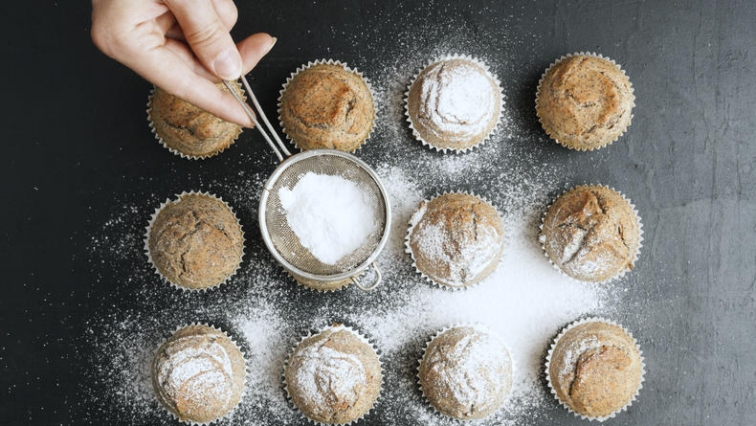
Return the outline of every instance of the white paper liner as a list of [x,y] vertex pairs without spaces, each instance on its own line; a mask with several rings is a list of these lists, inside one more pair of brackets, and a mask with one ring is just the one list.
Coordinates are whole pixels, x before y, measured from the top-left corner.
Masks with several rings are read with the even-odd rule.
[[[247,393],[247,387],[248,383],[247,378],[249,375],[249,362],[246,354],[241,348],[239,344],[225,331],[217,327],[204,323],[200,323],[194,322],[174,329],[169,338],[165,339],[158,348],[158,352],[167,341],[173,337],[176,333],[185,328],[192,327],[207,327],[219,332],[227,338],[240,352],[244,362],[245,368],[245,373],[242,390],[237,403],[223,415],[213,420],[206,422],[196,422],[188,420],[182,420],[172,411],[156,396],[160,406],[174,419],[182,423],[196,426],[213,424],[228,419],[236,410]],[[153,366],[151,365],[150,369],[151,379],[154,380]],[[155,385],[153,381],[153,389]]]
[[[491,416],[502,408],[513,393],[515,382],[514,380],[516,367],[514,358],[510,350],[498,336],[487,326],[477,323],[458,323],[452,326],[448,326],[437,332],[429,339],[425,343],[422,356],[418,359],[417,364],[416,382],[419,389],[425,402],[432,408],[434,413],[443,418],[453,420],[462,423],[481,421]],[[464,327],[468,327],[479,333],[486,334],[500,343],[505,347],[510,358],[512,386],[502,405],[485,417],[480,419],[461,419],[449,416],[439,411],[435,406],[428,398],[424,391],[421,381],[420,374],[422,363],[425,357],[427,350],[434,340],[448,331],[454,329]]]
[[[420,211],[416,209],[410,218],[407,233],[405,237],[405,252],[411,256],[412,261],[412,265],[416,272],[422,276],[428,282],[446,291],[453,291],[466,290],[477,286],[488,279],[495,271],[499,266],[503,257],[503,249],[496,262],[496,266],[488,276],[472,284],[457,286],[452,286],[437,282],[423,272],[418,268],[415,256],[410,244],[410,237],[417,223],[412,224],[415,215]],[[420,202],[429,203],[437,198],[451,194],[462,194],[474,197],[487,204],[495,210],[504,227],[503,218],[502,214],[496,206],[489,200],[485,197],[478,195],[471,191],[448,191],[438,194],[429,199],[425,199]],[[502,234],[502,244],[504,244],[503,240],[504,236]]]
[[[404,98],[405,116],[413,135],[416,140],[420,141],[423,145],[439,152],[446,153],[450,151],[456,154],[466,153],[470,151],[474,148],[482,146],[491,139],[498,133],[502,120],[504,104],[505,102],[501,83],[497,76],[491,71],[487,64],[477,58],[468,55],[454,54],[436,57],[436,58],[426,63],[424,67],[414,75],[404,94]],[[453,59],[463,59],[474,63],[484,69],[486,73],[495,83],[498,89],[500,109],[494,127],[488,135],[479,142],[466,148],[440,148],[425,140],[414,125],[409,109],[409,99],[410,91],[415,82],[422,73],[430,66],[443,61],[455,60]]]
[[548,260],[552,267],[556,270],[563,276],[569,279],[577,282],[601,285],[607,284],[621,278],[631,270],[626,267],[613,276],[603,281],[583,281],[569,275],[562,270],[549,256],[545,246],[545,238],[542,234],[545,218],[554,203],[562,196],[573,191],[582,189],[601,188],[607,189],[615,193],[621,197],[627,202],[635,216],[638,226],[638,247],[633,257],[632,263],[634,268],[640,255],[640,251],[643,245],[643,228],[640,215],[635,206],[626,196],[619,191],[609,186],[598,184],[591,184],[587,185],[578,185],[564,192],[554,199],[554,200],[544,212],[541,218],[541,223],[539,226],[539,242],[544,255]]
[[[245,254],[245,240],[243,228],[235,212],[228,203],[221,198],[209,192],[197,191],[185,191],[177,195],[175,200],[167,199],[153,212],[146,228],[144,243],[144,251],[153,270],[163,281],[169,284],[176,289],[187,292],[203,292],[217,288],[229,281],[239,270]],[[160,272],[151,255],[149,247],[149,238],[152,227],[160,211],[167,205],[180,201],[183,197],[189,195],[200,195],[212,198],[224,204],[233,215],[240,230],[242,241],[242,248],[238,264],[234,271],[230,274],[222,281],[214,285],[203,288],[190,288],[171,281]]]
[[[171,153],[184,159],[195,160],[201,160],[213,157],[223,152],[235,143],[243,132],[243,128],[240,128],[240,130],[227,146],[220,149],[209,154],[203,155],[191,155],[180,152],[167,144],[158,133],[154,125],[151,115],[153,97],[155,96],[156,88],[153,86],[148,96],[147,109],[146,111],[148,123],[151,131],[158,142],[165,148],[171,152]],[[241,95],[244,100],[246,100],[246,95],[244,89],[237,82],[233,82],[240,90]]]
[[[352,327],[341,324],[332,324],[334,325],[324,327],[315,333],[311,331],[300,339],[298,343],[291,349],[285,361],[282,376],[282,383],[289,403],[300,414],[302,418],[318,426],[344,426],[353,424],[358,422],[370,413],[378,404],[382,394],[384,382],[383,366],[380,357],[380,353],[374,344],[366,337]],[[379,365],[381,372],[381,382],[377,396],[371,407],[359,417],[347,423],[323,423],[310,418],[295,405],[291,396],[286,379],[286,372],[291,358],[302,343],[308,339],[329,330],[333,332],[343,330],[348,331],[365,343],[370,346],[378,359]]]
[[[560,404],[570,412],[577,417],[591,421],[595,420],[601,422],[614,417],[619,413],[628,409],[636,399],[639,393],[642,388],[645,377],[645,363],[642,351],[637,341],[627,329],[621,325],[611,320],[600,317],[589,317],[574,322],[565,327],[554,340],[550,347],[546,358],[545,369],[545,373],[549,389],[551,393]],[[551,381],[551,377],[549,372],[552,355],[555,348],[562,337],[569,331],[575,327],[586,323],[604,323],[618,327],[624,331],[632,340],[638,350],[641,366],[641,376],[639,381],[638,388],[633,396],[627,404],[607,416],[597,417],[587,416],[576,412],[558,397],[557,393]]]
[[349,67],[347,63],[331,59],[322,59],[311,61],[297,68],[287,79],[279,93],[278,104],[277,108],[279,124],[285,136],[300,152],[304,150],[298,145],[297,141],[290,136],[282,120],[282,98],[290,82],[301,72],[311,68],[317,65],[335,65],[340,66],[350,73],[357,75],[366,85],[370,93],[374,111],[373,118],[370,130],[364,140],[353,150],[348,152],[354,154],[358,150],[364,146],[371,137],[375,129],[375,125],[377,118],[376,114],[375,102],[376,96],[371,83],[358,69]]
[[[542,127],[549,137],[557,143],[566,148],[581,151],[591,151],[609,146],[625,134],[632,123],[633,116],[632,111],[635,107],[635,100],[634,89],[630,80],[626,73],[619,64],[610,58],[594,52],[584,52],[582,51],[564,55],[552,63],[542,74],[537,87],[536,96],[536,114]],[[610,62],[627,77],[628,83],[630,87],[631,103],[631,111],[630,118],[627,124],[620,134],[613,139],[599,146],[591,147],[578,147],[568,146],[561,143],[556,136],[551,134],[544,124],[542,118],[538,112],[538,103],[541,87],[545,77],[554,66],[566,59],[575,56],[588,56],[603,59]]]

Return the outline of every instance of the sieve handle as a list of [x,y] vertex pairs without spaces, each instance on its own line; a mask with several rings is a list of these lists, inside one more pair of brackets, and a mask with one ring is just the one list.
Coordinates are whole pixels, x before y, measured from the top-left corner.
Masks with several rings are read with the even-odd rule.
[[364,285],[360,282],[359,277],[352,277],[352,282],[359,288],[364,291],[369,291],[374,289],[381,283],[382,279],[382,275],[379,269],[374,262],[370,265],[369,269],[371,269],[375,272],[376,278],[373,283],[368,285]]

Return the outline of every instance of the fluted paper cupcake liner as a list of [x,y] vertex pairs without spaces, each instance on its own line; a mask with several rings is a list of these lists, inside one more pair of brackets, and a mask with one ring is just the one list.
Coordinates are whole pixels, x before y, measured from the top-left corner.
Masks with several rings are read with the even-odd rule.
[[[645,363],[642,351],[637,341],[627,329],[621,325],[611,320],[600,317],[590,317],[579,320],[573,322],[564,328],[553,341],[550,347],[546,358],[545,369],[544,369],[548,385],[550,392],[560,404],[571,413],[577,417],[591,421],[595,420],[601,422],[614,417],[619,413],[627,410],[637,398],[642,388],[645,377]],[[596,417],[587,416],[576,412],[563,401],[559,398],[555,388],[551,380],[550,370],[551,360],[554,350],[559,342],[567,332],[576,327],[587,323],[602,323],[615,326],[623,330],[632,340],[638,350],[641,366],[641,375],[636,392],[627,404],[606,416]]]
[[[289,140],[299,151],[303,151],[295,139],[290,136],[282,119],[282,102],[283,96],[288,86],[291,82],[299,73],[318,65],[334,65],[342,67],[346,71],[358,76],[366,85],[370,93],[371,101],[375,104],[376,95],[370,81],[358,69],[349,67],[347,63],[331,59],[321,59],[319,60],[311,61],[297,68],[287,79],[279,93],[277,108],[278,118],[279,123],[287,140]],[[370,130],[366,138],[360,143],[358,147],[349,152],[353,154],[369,141],[375,129],[376,118],[377,120],[375,105],[374,106],[374,112]]]
[[[159,404],[172,418],[187,425],[200,426],[208,425],[223,421],[231,417],[237,409],[247,393],[247,387],[248,383],[247,379],[249,375],[249,362],[246,353],[242,350],[240,345],[226,332],[219,328],[206,323],[200,323],[194,322],[189,324],[175,328],[169,337],[162,342],[158,349],[158,353],[163,345],[179,331],[191,327],[207,327],[220,333],[228,339],[240,352],[245,365],[245,373],[242,391],[239,397],[239,401],[227,412],[221,416],[208,422],[197,422],[189,420],[182,420],[172,411],[157,397]],[[153,390],[155,387],[153,365],[150,369],[151,378],[153,381]]]
[[499,210],[490,200],[471,191],[447,191],[423,200],[419,204],[425,203],[423,208],[419,208],[411,215],[405,240],[405,252],[411,256],[413,269],[424,279],[428,282],[446,291],[453,291],[466,290],[477,286],[488,279],[495,271],[499,266],[502,260],[503,256],[504,243],[502,234],[502,251],[496,261],[496,266],[488,276],[472,284],[456,286],[448,285],[436,281],[424,273],[417,265],[415,254],[412,249],[410,243],[410,237],[415,227],[422,219],[422,215],[416,219],[416,216],[425,212],[425,206],[432,201],[439,197],[451,194],[462,194],[474,197],[491,206],[496,212],[503,225],[503,216]]
[[[315,333],[311,331],[300,339],[298,343],[291,349],[285,361],[282,376],[282,382],[289,404],[306,420],[317,426],[345,426],[357,423],[375,409],[381,399],[384,382],[383,365],[380,356],[380,352],[370,340],[352,327],[341,324],[332,324],[334,325],[324,327]],[[291,395],[286,378],[286,371],[289,365],[291,358],[302,343],[309,339],[329,330],[333,332],[343,330],[350,332],[360,340],[370,346],[378,359],[381,375],[381,382],[378,394],[371,407],[359,417],[349,422],[343,423],[323,423],[309,417],[296,406]]]
[[582,51],[564,55],[552,63],[542,74],[537,87],[536,96],[536,114],[542,127],[549,137],[557,143],[569,149],[580,151],[591,151],[609,146],[625,134],[632,123],[632,120],[634,116],[631,112],[629,121],[625,127],[619,135],[613,139],[599,146],[593,147],[574,147],[565,145],[560,142],[557,137],[550,132],[546,127],[541,116],[538,112],[538,101],[540,97],[540,92],[544,79],[552,68],[564,60],[576,56],[590,56],[608,61],[617,67],[627,79],[630,86],[631,102],[631,111],[635,108],[635,102],[634,89],[630,80],[626,73],[619,64],[610,58],[594,52],[584,52]]
[[[151,131],[158,142],[171,153],[184,159],[195,160],[201,160],[213,157],[223,152],[235,143],[243,132],[243,128],[240,127],[239,131],[227,145],[211,153],[204,155],[190,155],[181,152],[168,145],[158,133],[151,116],[152,106],[152,102],[156,92],[156,88],[153,86],[148,96],[147,109],[146,111],[148,123]],[[233,82],[240,89],[242,98],[246,101],[246,95],[244,90],[238,82]]]
[[[168,199],[156,208],[149,221],[146,230],[144,241],[144,251],[153,270],[161,279],[176,289],[186,292],[203,292],[217,288],[229,281],[239,270],[245,254],[245,240],[243,228],[235,212],[228,203],[218,196],[208,192],[198,191],[185,191],[177,195],[175,200]],[[152,258],[149,246],[149,239],[152,227],[162,209],[168,205],[180,201],[183,197],[190,195],[200,195],[209,197],[223,203],[233,215],[242,237],[242,248],[238,264],[234,271],[230,274],[222,281],[212,286],[201,288],[189,288],[173,282],[161,273],[157,265]]]
[[[504,103],[504,96],[500,81],[497,77],[484,62],[477,58],[468,55],[454,54],[438,57],[426,63],[424,67],[414,75],[404,94],[404,102],[405,116],[414,137],[425,146],[442,153],[446,153],[450,151],[456,154],[466,153],[470,151],[474,148],[482,146],[497,134],[501,125]],[[421,74],[429,67],[437,63],[456,59],[463,59],[474,63],[484,69],[486,73],[495,83],[498,88],[499,102],[499,112],[493,129],[479,142],[466,148],[440,148],[425,140],[414,124],[409,109],[409,98],[411,89]]]
[[512,379],[512,386],[505,400],[509,399],[513,391],[514,385],[515,370],[516,368],[514,358],[508,348],[500,338],[487,326],[477,323],[457,323],[454,325],[448,326],[437,332],[425,342],[421,357],[417,360],[416,375],[416,382],[424,400],[428,406],[430,406],[435,414],[443,418],[452,420],[461,423],[466,423],[484,420],[492,415],[501,409],[503,405],[499,407],[493,412],[487,416],[481,419],[461,419],[449,416],[439,411],[429,399],[425,393],[422,385],[420,375],[422,364],[428,349],[434,340],[448,331],[457,328],[468,327],[480,333],[486,334],[491,338],[502,344],[506,349],[510,359]]
[[622,278],[630,269],[626,267],[613,276],[603,281],[583,281],[569,275],[561,269],[553,259],[549,256],[545,246],[546,240],[542,233],[545,219],[554,202],[562,196],[573,191],[581,189],[602,188],[608,189],[622,197],[629,205],[636,219],[638,226],[638,247],[633,257],[632,264],[635,265],[640,255],[640,251],[643,245],[643,228],[640,215],[632,201],[619,191],[609,186],[600,185],[580,185],[573,187],[556,197],[544,212],[541,218],[541,223],[539,226],[539,242],[544,255],[548,260],[552,267],[556,270],[563,276],[571,280],[584,283],[590,283],[599,285],[603,285]]

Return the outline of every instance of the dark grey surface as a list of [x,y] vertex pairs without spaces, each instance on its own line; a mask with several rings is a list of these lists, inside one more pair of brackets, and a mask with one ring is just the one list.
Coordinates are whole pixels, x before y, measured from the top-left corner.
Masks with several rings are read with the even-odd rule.
[[[620,62],[632,79],[638,100],[629,134],[605,150],[582,154],[560,149],[540,134],[534,167],[544,161],[569,172],[563,183],[600,181],[624,189],[642,213],[647,238],[640,263],[629,279],[621,322],[636,331],[650,370],[639,403],[611,423],[627,425],[682,424],[740,425],[755,424],[756,340],[756,191],[754,187],[756,152],[756,11],[750,1],[695,1],[415,1],[237,2],[241,18],[233,33],[238,37],[254,31],[266,31],[280,38],[277,47],[253,74],[256,92],[272,116],[279,85],[294,68],[308,60],[331,56],[356,65],[369,76],[391,64],[420,63],[443,51],[458,51],[489,59],[503,81],[514,124],[522,134],[539,134],[533,111],[534,88],[543,69],[562,54],[584,50],[600,52]],[[240,166],[273,170],[273,158],[256,135],[247,131],[246,140],[218,159],[199,164],[176,159],[155,143],[144,123],[144,102],[149,85],[126,69],[98,53],[89,40],[89,2],[3,2],[3,126],[6,151],[3,156],[2,267],[4,284],[0,304],[0,424],[97,424],[130,423],[102,406],[82,416],[80,403],[90,363],[82,336],[90,318],[135,303],[117,278],[119,270],[140,265],[91,265],[91,238],[124,202],[144,199],[137,207],[146,211],[160,198],[209,182],[218,193]],[[554,406],[543,424],[584,424]],[[462,183],[442,182],[441,187],[481,185],[485,175]],[[382,157],[368,147],[360,153],[369,163]],[[526,150],[530,141],[511,141],[519,149]],[[418,145],[409,151],[432,156]],[[376,414],[367,423],[382,424]]]

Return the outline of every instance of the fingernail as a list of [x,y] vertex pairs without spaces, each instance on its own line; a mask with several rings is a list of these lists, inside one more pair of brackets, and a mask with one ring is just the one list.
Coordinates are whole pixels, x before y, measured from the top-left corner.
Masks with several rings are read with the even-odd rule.
[[272,37],[271,43],[270,44],[267,50],[266,51],[266,55],[269,51],[270,52],[277,42],[277,37]]
[[226,50],[217,55],[213,62],[213,68],[217,76],[224,80],[234,80],[238,79],[242,71],[242,64],[238,52],[230,50]]

